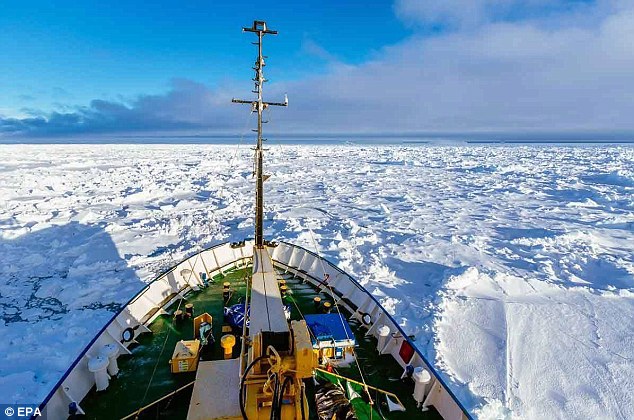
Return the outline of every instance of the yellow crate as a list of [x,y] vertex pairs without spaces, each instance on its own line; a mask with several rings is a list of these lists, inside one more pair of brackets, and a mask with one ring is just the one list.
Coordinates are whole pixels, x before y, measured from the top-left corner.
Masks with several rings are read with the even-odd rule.
[[176,343],[172,358],[170,360],[170,368],[172,373],[176,373],[191,372],[196,370],[198,363],[200,347],[200,340],[196,339],[194,340],[182,340]]

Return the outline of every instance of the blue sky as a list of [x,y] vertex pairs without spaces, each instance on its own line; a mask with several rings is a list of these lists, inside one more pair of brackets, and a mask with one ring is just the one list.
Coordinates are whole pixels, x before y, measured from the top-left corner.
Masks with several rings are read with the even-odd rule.
[[256,18],[265,20],[281,35],[266,39],[268,93],[273,100],[287,92],[292,103],[288,110],[276,111],[274,133],[423,133],[441,135],[478,133],[519,134],[559,133],[563,136],[629,136],[634,130],[631,120],[634,104],[628,92],[633,88],[634,3],[629,0],[566,1],[562,0],[433,0],[357,1],[304,1],[222,2],[204,1],[140,3],[99,1],[7,2],[0,14],[0,92],[0,136],[71,136],[123,134],[192,134],[235,133],[242,127],[244,110],[229,103],[231,96],[248,97],[254,49],[240,29]]
[[94,98],[111,99],[166,91],[170,79],[179,78],[193,80],[212,86],[228,78],[247,79],[251,76],[249,65],[253,54],[250,38],[240,32],[241,26],[248,26],[254,17],[268,21],[271,27],[280,29],[282,36],[267,43],[266,51],[274,60],[272,67],[284,79],[294,79],[323,71],[324,61],[316,48],[321,48],[341,60],[351,63],[361,63],[372,51],[406,37],[409,32],[394,15],[391,1],[376,1],[368,8],[363,1],[301,1],[281,1],[200,1],[158,2],[151,5],[140,2],[76,1],[44,1],[14,2],[0,14],[0,27],[5,36],[0,38],[3,98],[1,108],[7,113],[17,113],[22,106],[50,109],[57,103],[87,103]]

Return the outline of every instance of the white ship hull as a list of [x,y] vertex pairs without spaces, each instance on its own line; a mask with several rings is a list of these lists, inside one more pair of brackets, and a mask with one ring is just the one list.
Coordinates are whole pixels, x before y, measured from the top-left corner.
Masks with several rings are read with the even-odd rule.
[[[41,407],[50,419],[66,418],[69,404],[73,402],[78,404],[79,413],[83,413],[81,401],[95,385],[95,376],[88,368],[89,359],[98,355],[105,345],[114,344],[119,348],[119,355],[132,353],[127,348],[139,335],[151,331],[146,327],[174,301],[189,292],[204,286],[204,272],[208,278],[231,269],[247,265],[252,260],[253,246],[248,242],[240,246],[224,243],[202,251],[186,259],[159,276],[133,298],[95,337],[80,355],[44,401]],[[401,328],[372,295],[350,276],[328,261],[301,247],[283,242],[274,247],[268,247],[275,267],[295,275],[319,288],[324,278],[328,278],[328,286],[334,291],[336,304],[346,309],[367,328],[367,334],[379,338],[379,327],[387,326],[391,332],[378,351],[384,354],[390,354],[405,370],[406,364],[398,352],[406,340],[416,351],[408,364],[413,367],[422,367],[432,374],[432,379],[425,394],[423,406],[432,405],[444,419],[458,419],[469,418],[468,414],[434,369]]]

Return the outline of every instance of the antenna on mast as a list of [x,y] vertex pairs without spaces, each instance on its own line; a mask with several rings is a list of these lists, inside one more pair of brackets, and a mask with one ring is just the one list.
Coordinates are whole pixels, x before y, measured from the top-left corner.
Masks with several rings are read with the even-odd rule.
[[262,51],[262,39],[265,34],[277,35],[277,31],[269,30],[265,21],[254,20],[252,28],[243,28],[243,32],[252,32],[257,34],[259,40],[253,44],[258,46],[258,57],[254,67],[255,75],[253,79],[255,86],[253,91],[258,97],[254,100],[247,100],[231,99],[235,103],[250,104],[253,111],[257,111],[258,118],[257,135],[256,156],[256,209],[255,232],[255,246],[261,249],[264,245],[263,234],[263,183],[266,177],[263,175],[262,118],[262,114],[264,110],[270,106],[288,106],[288,99],[285,94],[284,102],[264,102],[262,97],[263,89],[263,85],[266,81],[263,75],[263,68],[265,65],[264,57]]

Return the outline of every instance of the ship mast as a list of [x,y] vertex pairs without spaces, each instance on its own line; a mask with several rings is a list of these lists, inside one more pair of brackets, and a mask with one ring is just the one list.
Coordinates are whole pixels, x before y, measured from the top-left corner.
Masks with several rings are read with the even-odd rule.
[[257,96],[256,100],[246,100],[232,99],[232,102],[248,104],[252,105],[252,111],[257,111],[257,140],[255,162],[256,169],[255,173],[256,179],[256,206],[255,229],[255,247],[262,248],[264,244],[263,233],[263,216],[264,192],[263,185],[264,181],[263,166],[263,150],[262,124],[266,122],[262,120],[263,111],[269,106],[288,106],[288,101],[286,97],[284,103],[267,102],[263,101],[263,85],[266,81],[263,74],[263,68],[265,65],[264,57],[262,51],[262,41],[265,34],[277,35],[277,31],[267,29],[266,22],[256,20],[251,28],[243,28],[243,32],[251,32],[256,33],[258,37],[258,41],[253,44],[258,46],[258,57],[253,68],[255,75],[253,79],[256,88],[253,91]]

